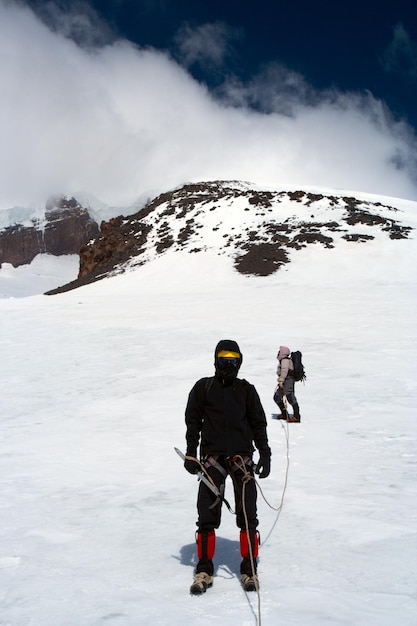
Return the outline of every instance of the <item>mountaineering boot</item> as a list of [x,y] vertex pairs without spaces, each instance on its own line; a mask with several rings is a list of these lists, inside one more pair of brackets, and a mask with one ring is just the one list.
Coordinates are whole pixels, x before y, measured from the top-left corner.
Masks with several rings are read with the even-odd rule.
[[246,574],[242,574],[241,577],[241,582],[243,587],[245,591],[250,592],[259,590],[259,582],[258,577],[256,574],[252,576],[250,576]]
[[200,572],[195,575],[194,581],[190,588],[190,595],[200,595],[206,592],[207,588],[211,587],[213,583],[213,577],[205,572]]
[[288,419],[289,422],[298,423],[301,421],[300,415],[299,406],[298,404],[294,404],[293,407],[294,411],[294,415]]

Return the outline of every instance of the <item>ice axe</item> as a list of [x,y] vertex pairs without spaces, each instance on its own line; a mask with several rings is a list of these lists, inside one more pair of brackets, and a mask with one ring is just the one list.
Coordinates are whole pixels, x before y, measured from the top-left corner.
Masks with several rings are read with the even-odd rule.
[[[234,513],[230,505],[224,496],[224,483],[219,489],[206,477],[202,471],[198,471],[196,474],[199,481],[203,482],[217,497],[215,501],[209,508],[214,508],[218,503],[220,501],[224,502],[230,512]],[[185,461],[186,457],[181,450],[176,447],[173,448],[183,461]]]

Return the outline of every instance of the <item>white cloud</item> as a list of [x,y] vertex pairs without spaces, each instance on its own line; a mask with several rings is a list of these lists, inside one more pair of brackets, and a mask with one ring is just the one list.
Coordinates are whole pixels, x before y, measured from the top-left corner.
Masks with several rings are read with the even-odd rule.
[[[381,103],[368,96],[361,97],[350,94],[316,94],[298,75],[280,70],[281,79],[274,83],[269,75],[269,96],[262,97],[262,79],[250,85],[234,84],[233,107],[229,85],[217,99],[166,54],[153,50],[141,50],[124,41],[100,48],[82,48],[61,34],[49,30],[29,9],[0,0],[0,68],[2,95],[0,102],[0,208],[41,201],[53,193],[90,192],[105,202],[122,206],[191,180],[235,178],[265,183],[313,185],[365,191],[417,199],[417,184],[415,179],[416,139],[411,129],[390,119]],[[282,109],[287,95],[287,110]]]
[[313,106],[323,99],[307,82],[302,75],[278,63],[268,63],[262,67],[260,71],[247,82],[243,82],[236,77],[227,78],[223,84],[217,89],[222,100],[232,106],[251,108],[264,113],[280,113],[284,115],[294,115],[296,110],[300,105]]

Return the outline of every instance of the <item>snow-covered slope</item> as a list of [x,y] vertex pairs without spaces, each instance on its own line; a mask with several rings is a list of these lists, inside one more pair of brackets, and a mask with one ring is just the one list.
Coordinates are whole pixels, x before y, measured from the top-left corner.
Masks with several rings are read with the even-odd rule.
[[[361,246],[343,239],[333,248],[312,245],[299,250],[281,270],[263,278],[236,273],[232,258],[207,250],[199,254],[170,250],[150,262],[76,290],[50,297],[40,296],[0,300],[1,327],[0,464],[0,622],[6,626],[192,625],[258,626],[274,625],[415,626],[416,600],[417,497],[416,428],[417,299],[415,286],[416,242],[412,233],[409,239],[376,238]],[[186,473],[172,447],[184,447],[184,406],[195,379],[213,372],[213,349],[220,337],[236,338],[244,354],[241,375],[256,385],[267,413],[269,437],[273,455],[271,477],[259,482],[267,504],[259,492],[261,546],[259,568],[261,596],[243,594],[238,578],[239,556],[238,532],[233,516],[225,509],[217,540],[215,584],[202,598],[189,597],[188,588],[193,578],[196,480]],[[309,379],[296,389],[302,415],[302,424],[288,426],[272,419],[277,348],[281,343],[302,351]],[[406,224],[416,226],[414,206],[402,207]],[[281,514],[276,511],[283,496],[289,449],[288,480]],[[230,483],[225,496],[233,501]]]
[[0,271],[0,298],[6,298],[25,297],[40,294],[72,280],[77,276],[79,267],[79,259],[78,255],[65,255],[57,257],[49,254],[38,254],[31,263],[14,268],[11,264],[7,263],[2,264]]
[[317,245],[329,249],[347,242],[357,245],[385,239],[407,239],[414,228],[407,222],[407,214],[416,210],[416,203],[377,197],[323,191],[286,190],[262,187],[237,181],[211,181],[189,184],[158,196],[133,215],[114,218],[101,224],[101,234],[82,247],[80,253],[80,278],[69,285],[62,286],[65,291],[151,261],[168,252],[187,252],[192,255],[210,252],[232,259],[236,271],[246,275],[270,275],[291,261],[298,252],[311,245]]

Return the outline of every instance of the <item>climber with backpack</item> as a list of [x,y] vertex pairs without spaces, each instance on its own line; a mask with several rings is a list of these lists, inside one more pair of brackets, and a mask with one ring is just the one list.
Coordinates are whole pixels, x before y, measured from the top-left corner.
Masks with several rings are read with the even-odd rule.
[[[294,392],[294,386],[296,381],[304,381],[305,377],[304,368],[301,361],[301,352],[297,351],[291,354],[289,348],[285,346],[280,346],[277,356],[279,363],[277,368],[278,384],[275,390],[273,398],[275,402],[281,410],[281,414],[278,415],[278,419],[283,419],[289,422],[293,422],[297,423],[301,421],[299,405]],[[289,416],[286,404],[286,399],[293,409],[293,415]]]

